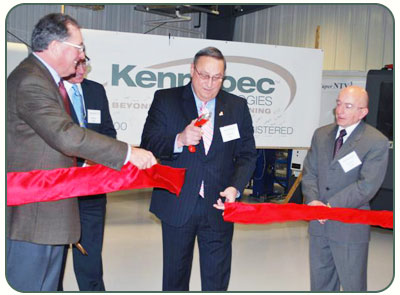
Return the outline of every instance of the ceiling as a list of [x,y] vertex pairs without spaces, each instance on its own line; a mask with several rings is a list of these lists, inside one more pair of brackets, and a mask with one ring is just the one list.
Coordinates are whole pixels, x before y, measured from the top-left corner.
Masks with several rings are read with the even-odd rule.
[[227,17],[238,16],[253,12],[259,10],[269,8],[275,5],[136,5],[135,9],[139,11],[156,14],[174,19],[190,20],[187,16],[183,16],[186,14],[203,12],[214,17]]

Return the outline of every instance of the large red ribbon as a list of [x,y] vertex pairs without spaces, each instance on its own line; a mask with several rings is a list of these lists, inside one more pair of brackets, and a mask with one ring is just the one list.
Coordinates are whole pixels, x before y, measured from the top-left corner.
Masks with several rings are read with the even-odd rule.
[[247,204],[238,202],[232,203],[225,202],[224,221],[243,223],[251,223],[264,224],[276,222],[285,222],[289,221],[327,219],[349,223],[357,223],[381,226],[385,228],[393,228],[393,212],[384,210],[381,211],[346,208],[331,208],[324,206],[311,206],[292,203],[286,204],[263,203],[261,204]]
[[13,206],[26,204],[36,202],[55,201],[80,196],[94,195],[122,190],[156,187],[166,189],[178,196],[184,183],[185,169],[174,168],[157,164],[148,169],[140,170],[129,162],[119,171],[101,165],[97,165],[85,167],[62,168],[50,170],[35,170],[27,172],[11,172],[7,173],[7,206]]

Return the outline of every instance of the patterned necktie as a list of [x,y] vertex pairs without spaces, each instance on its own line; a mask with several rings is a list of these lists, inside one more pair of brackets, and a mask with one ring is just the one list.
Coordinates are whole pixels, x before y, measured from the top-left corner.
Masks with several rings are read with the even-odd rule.
[[339,137],[336,139],[335,144],[333,157],[335,157],[337,154],[339,150],[342,146],[343,144],[343,140],[344,136],[348,135],[347,134],[345,129],[342,129],[340,132]]
[[[207,155],[210,147],[211,145],[213,134],[213,127],[210,119],[202,126],[203,135],[202,136],[205,150],[205,154]],[[207,113],[209,112],[207,108],[206,109],[206,104],[204,101],[200,109],[200,113],[202,114]]]
[[66,90],[62,78],[59,82],[58,86],[60,94],[61,94],[63,101],[66,112],[70,115],[71,114],[69,102],[69,98]]
[[72,97],[72,101],[74,108],[75,112],[81,127],[86,127],[85,116],[84,108],[83,103],[83,99],[81,94],[80,93],[76,84],[73,84],[72,87],[73,92]]
[[[201,127],[204,135],[202,135],[205,151],[206,156],[208,152],[211,145],[213,134],[213,127],[210,119]],[[200,114],[203,114],[209,112],[207,108],[206,109],[206,104],[207,103],[203,102],[201,107],[200,108]],[[203,180],[200,189],[199,194],[203,199],[204,197],[204,180]]]

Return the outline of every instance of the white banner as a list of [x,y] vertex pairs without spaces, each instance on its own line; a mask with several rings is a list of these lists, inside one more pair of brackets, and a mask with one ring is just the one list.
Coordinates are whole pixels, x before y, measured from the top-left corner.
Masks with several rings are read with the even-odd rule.
[[103,84],[106,89],[110,104],[110,109],[117,131],[119,139],[135,144],[139,144],[143,127],[154,93],[158,89],[186,85],[190,80],[190,65],[195,54],[201,49],[208,46],[214,46],[220,49],[227,59],[226,77],[223,86],[226,90],[246,99],[252,115],[257,147],[309,147],[313,132],[319,123],[323,53],[321,50],[289,47],[198,39],[91,30],[84,29],[83,33],[88,55],[91,59],[91,71],[87,77]]

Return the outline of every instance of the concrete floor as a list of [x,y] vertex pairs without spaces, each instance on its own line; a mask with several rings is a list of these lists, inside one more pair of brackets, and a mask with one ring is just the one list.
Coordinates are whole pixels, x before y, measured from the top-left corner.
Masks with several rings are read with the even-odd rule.
[[[104,274],[104,279],[107,291],[160,291],[162,282],[162,245],[161,228],[159,220],[148,211],[151,194],[151,190],[138,190],[134,191],[111,193],[108,198],[107,213],[103,254]],[[290,222],[265,225],[248,225],[236,224],[234,233],[233,244],[232,272],[228,291],[309,291],[309,272],[307,222]],[[368,291],[378,291],[384,289],[390,284],[393,276],[393,231],[373,227],[371,238],[368,271]],[[64,279],[64,291],[77,291],[78,287],[72,269],[72,256],[69,252]],[[190,291],[201,291],[200,283],[199,256],[196,248],[194,258],[190,286]]]

